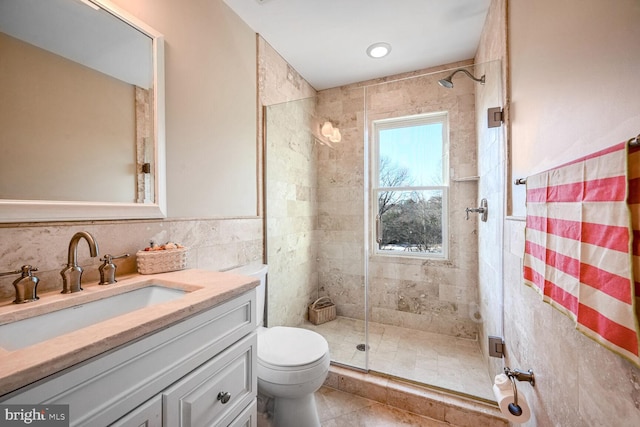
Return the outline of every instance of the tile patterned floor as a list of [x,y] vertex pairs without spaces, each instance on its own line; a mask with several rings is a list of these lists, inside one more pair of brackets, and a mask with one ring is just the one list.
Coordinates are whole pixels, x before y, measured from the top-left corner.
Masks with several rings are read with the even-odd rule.
[[[369,322],[369,369],[426,384],[487,399],[494,400],[492,389],[492,380],[489,375],[478,345],[477,341]],[[332,361],[356,367],[365,368],[365,352],[357,350],[356,345],[364,342],[364,321],[343,317],[339,317],[335,320],[319,325],[307,323],[302,327],[313,330],[323,335],[329,344]]]
[[322,427],[354,427],[358,426],[377,427],[415,426],[434,427],[452,427],[451,424],[437,421],[370,400],[327,387],[322,387],[315,395],[318,412]]

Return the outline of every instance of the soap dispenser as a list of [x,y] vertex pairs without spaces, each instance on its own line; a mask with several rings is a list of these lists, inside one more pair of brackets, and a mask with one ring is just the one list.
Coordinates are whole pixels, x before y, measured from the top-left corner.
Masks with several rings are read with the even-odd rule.
[[37,287],[39,280],[39,278],[33,275],[33,272],[38,270],[38,269],[29,265],[23,265],[20,270],[13,271],[4,273],[0,273],[0,276],[15,274],[21,274],[21,276],[12,283],[15,289],[16,297],[13,302],[17,304],[25,303],[35,301],[39,299],[37,296]]

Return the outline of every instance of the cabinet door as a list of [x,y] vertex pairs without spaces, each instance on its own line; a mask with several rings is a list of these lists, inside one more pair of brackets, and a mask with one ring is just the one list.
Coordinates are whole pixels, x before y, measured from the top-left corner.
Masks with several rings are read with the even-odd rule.
[[195,370],[163,393],[164,419],[164,426],[181,427],[228,426],[242,411],[256,399],[257,391],[256,362],[256,353],[257,341],[256,334],[253,333],[232,346],[227,350]]
[[258,403],[254,400],[252,404],[246,407],[244,411],[228,426],[231,427],[258,427],[258,409],[257,411]]
[[254,400],[252,404],[246,408],[228,427],[257,427],[257,402]]
[[143,404],[109,426],[111,427],[162,427],[162,396],[158,395]]

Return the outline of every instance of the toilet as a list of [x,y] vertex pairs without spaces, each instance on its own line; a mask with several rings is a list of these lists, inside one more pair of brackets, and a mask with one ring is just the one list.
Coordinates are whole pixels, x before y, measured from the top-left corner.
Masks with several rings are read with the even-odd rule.
[[261,280],[257,290],[256,317],[258,324],[257,369],[259,394],[273,398],[273,427],[319,427],[320,423],[315,402],[314,394],[322,385],[328,374],[330,362],[329,347],[327,341],[318,333],[301,328],[278,326],[267,328],[263,326],[265,303],[267,264],[241,266],[228,272],[253,277]]

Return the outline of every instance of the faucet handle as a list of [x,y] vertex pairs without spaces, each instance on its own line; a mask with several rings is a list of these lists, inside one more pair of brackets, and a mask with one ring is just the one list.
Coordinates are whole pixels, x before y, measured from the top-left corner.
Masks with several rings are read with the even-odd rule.
[[33,267],[30,265],[23,265],[20,269],[6,272],[2,272],[0,273],[0,277],[5,276],[13,275],[22,273],[24,278],[24,276],[28,276],[30,272],[37,271],[38,271],[37,267]]
[[110,263],[113,261],[112,260],[124,258],[128,257],[131,255],[128,253],[127,253],[120,255],[116,256],[109,254],[105,254],[101,259],[100,257],[100,261],[102,261],[105,263]]
[[113,260],[118,259],[125,258],[130,256],[130,254],[126,253],[118,256],[114,256],[109,254],[105,254],[100,260],[104,263],[99,267],[100,279],[99,285],[103,285],[112,284],[117,282],[116,277],[115,279],[116,266],[113,262]]
[[39,279],[31,273],[39,269],[30,265],[23,265],[20,270],[15,270],[13,271],[0,273],[0,276],[4,276],[16,274],[21,274],[21,276],[13,282],[13,286],[15,287],[16,297],[13,302],[17,304],[35,301],[39,299],[37,296],[37,287]]
[[12,275],[21,273],[22,270],[14,270],[12,271],[2,272],[0,273],[0,277]]
[[31,275],[31,272],[39,271],[37,267],[33,267],[30,265],[23,265],[19,271],[18,272],[18,273],[22,273],[22,277],[26,277]]

